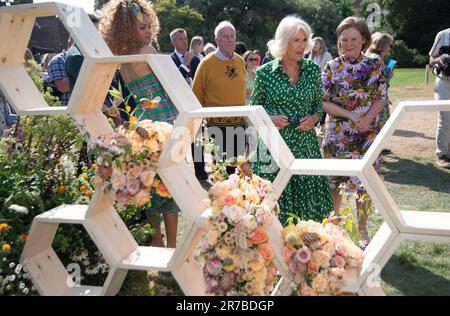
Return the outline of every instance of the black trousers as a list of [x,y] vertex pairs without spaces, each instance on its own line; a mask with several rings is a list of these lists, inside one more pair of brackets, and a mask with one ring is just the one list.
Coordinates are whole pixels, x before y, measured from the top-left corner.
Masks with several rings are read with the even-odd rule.
[[[215,157],[222,158],[222,157],[226,158],[229,162],[234,160],[239,156],[245,156],[248,144],[246,134],[247,125],[245,125],[234,127],[221,127],[208,125],[207,127],[209,136],[217,147],[218,148],[218,152],[213,153]],[[205,170],[204,154],[204,150],[203,146],[199,145],[194,142],[191,146],[192,154],[194,162],[195,174],[198,180],[205,180],[209,177]],[[233,174],[237,168],[234,166],[227,166],[227,174]]]

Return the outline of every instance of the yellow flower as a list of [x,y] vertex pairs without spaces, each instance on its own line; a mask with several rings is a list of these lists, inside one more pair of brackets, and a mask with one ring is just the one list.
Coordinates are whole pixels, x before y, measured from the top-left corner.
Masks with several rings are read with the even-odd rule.
[[82,177],[85,181],[86,180],[88,179],[88,175],[87,174],[83,174]]
[[129,120],[130,124],[131,122],[132,124],[137,122],[137,118],[134,116],[130,116]]
[[299,244],[300,242],[300,235],[298,230],[296,226],[292,224],[289,225],[283,229],[282,233],[282,237],[286,243],[290,244],[291,246],[295,246]]
[[97,168],[97,164],[93,163],[95,164],[92,164],[91,168],[93,169]]
[[256,272],[255,271],[254,277],[256,281],[261,282],[265,281],[266,277],[267,277],[267,273],[266,269],[262,269],[260,270]]
[[84,191],[87,190],[87,187],[83,185],[80,187],[80,191]]
[[65,187],[63,186],[59,186],[61,187],[58,187],[57,191],[60,193],[64,193],[65,191]]
[[328,283],[327,279],[322,276],[323,275],[318,275],[317,277],[313,279],[312,288],[317,292],[325,292],[325,291],[327,287]]
[[223,259],[231,255],[231,252],[229,248],[224,246],[222,247],[217,248],[216,252],[219,257]]
[[1,223],[3,224],[0,224],[0,232],[6,231],[9,227],[9,225],[5,223]]
[[9,251],[11,248],[12,247],[8,244],[4,244],[2,247],[2,250],[5,252]]
[[126,109],[127,112],[130,112],[131,111],[131,107],[127,105],[125,109]]
[[232,272],[234,270],[234,266],[232,265],[226,265],[225,267],[224,265],[224,270],[228,272]]
[[86,171],[88,168],[85,166],[84,165],[81,169],[82,171]]

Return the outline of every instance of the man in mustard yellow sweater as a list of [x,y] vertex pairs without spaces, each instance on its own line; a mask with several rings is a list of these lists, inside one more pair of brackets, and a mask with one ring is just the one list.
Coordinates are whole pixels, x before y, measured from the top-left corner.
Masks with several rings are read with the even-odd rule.
[[[236,42],[236,32],[234,27],[230,22],[224,21],[215,28],[215,40],[218,47],[215,53],[211,53],[204,58],[197,69],[193,84],[193,90],[202,105],[206,107],[241,106],[245,104],[246,95],[245,86],[245,80],[246,76],[245,63],[242,57],[234,53]],[[228,118],[211,118],[207,120],[208,133],[212,138],[214,135],[215,143],[220,147],[219,154],[226,152],[229,161],[238,156],[245,154],[246,146],[245,136],[246,120],[242,117]],[[196,174],[199,179],[204,180],[204,165],[202,151],[200,147],[195,147],[193,154],[195,165]],[[228,173],[233,173],[236,168],[228,167],[227,169]]]

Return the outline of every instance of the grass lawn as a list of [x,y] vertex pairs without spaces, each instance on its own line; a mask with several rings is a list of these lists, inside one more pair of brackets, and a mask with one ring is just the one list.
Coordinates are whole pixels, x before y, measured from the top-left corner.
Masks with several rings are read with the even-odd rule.
[[[382,271],[382,286],[387,295],[450,295],[450,244],[404,241]],[[382,174],[389,191],[401,210],[431,211],[450,212],[450,171],[445,171],[436,167],[433,158],[387,156],[383,165]],[[381,218],[376,215],[372,220],[372,230],[381,223]]]
[[[395,69],[394,73],[394,77],[392,79],[390,83],[392,87],[400,86],[417,85],[425,85],[425,68],[398,68],[400,69]],[[435,77],[430,70],[429,77],[429,84],[433,84]]]

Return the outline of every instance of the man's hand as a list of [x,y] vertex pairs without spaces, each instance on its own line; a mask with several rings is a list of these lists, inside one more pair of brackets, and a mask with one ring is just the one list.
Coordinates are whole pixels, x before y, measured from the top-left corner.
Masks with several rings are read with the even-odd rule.
[[185,66],[189,66],[191,62],[194,57],[195,56],[191,53],[189,52],[185,52],[187,53],[184,56],[184,63],[183,63]]

